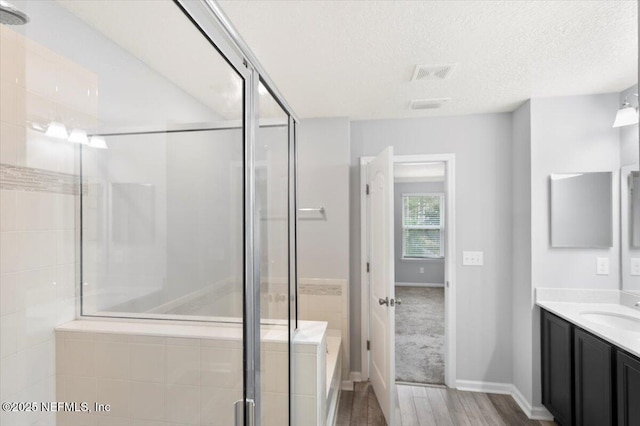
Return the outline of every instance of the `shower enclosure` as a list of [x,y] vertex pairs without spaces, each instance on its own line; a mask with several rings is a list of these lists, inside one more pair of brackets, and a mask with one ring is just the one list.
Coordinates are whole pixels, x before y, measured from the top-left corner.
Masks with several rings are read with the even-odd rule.
[[[29,21],[2,25],[3,63],[7,57],[18,70],[15,79],[25,116],[17,124],[24,132],[32,169],[40,165],[69,178],[76,206],[65,213],[74,217],[75,227],[58,233],[57,251],[75,262],[75,318],[120,321],[133,319],[153,323],[222,327],[228,337],[219,356],[225,358],[211,368],[224,376],[223,396],[229,403],[210,412],[210,423],[202,419],[199,424],[222,424],[233,418],[236,424],[289,424],[291,384],[291,340],[296,328],[296,116],[218,6],[212,0],[104,1],[54,1],[16,0],[12,7],[27,15]],[[286,370],[268,371],[274,363],[265,363],[265,336],[284,336]],[[265,398],[264,376],[278,375],[278,388]],[[205,394],[204,376],[199,385]]]

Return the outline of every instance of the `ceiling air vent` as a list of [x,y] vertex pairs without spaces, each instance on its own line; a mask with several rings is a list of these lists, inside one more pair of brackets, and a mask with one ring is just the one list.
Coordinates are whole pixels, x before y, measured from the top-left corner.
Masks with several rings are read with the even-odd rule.
[[432,99],[411,100],[411,109],[416,110],[433,109],[437,109],[441,107],[451,99],[449,98],[436,98]]
[[456,65],[457,64],[444,64],[440,65],[417,65],[413,74],[411,81],[428,80],[444,80],[448,78],[452,73]]

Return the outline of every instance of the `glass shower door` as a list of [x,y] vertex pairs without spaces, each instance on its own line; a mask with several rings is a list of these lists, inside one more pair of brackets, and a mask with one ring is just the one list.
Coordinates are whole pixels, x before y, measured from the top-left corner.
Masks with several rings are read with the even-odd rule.
[[[47,343],[47,365],[58,363],[46,393],[17,377],[3,378],[3,387],[30,400],[102,402],[112,404],[113,411],[94,414],[58,413],[58,424],[176,424],[194,426],[249,424],[251,414],[257,424],[284,426],[289,424],[290,364],[290,334],[295,327],[295,268],[292,147],[292,119],[270,88],[259,80],[268,81],[214,3],[208,0],[106,1],[98,0],[13,0],[30,19],[17,26],[0,25],[0,44],[10,61],[2,61],[2,99],[10,99],[20,114],[3,114],[25,154],[15,168],[38,181],[17,179],[17,197],[32,208],[36,223],[21,234],[20,246],[39,253],[41,243],[50,264],[11,265],[25,282],[29,302],[18,320],[34,344]],[[116,324],[117,331],[101,329],[83,340],[78,333],[58,341],[53,328],[77,318],[81,324]],[[11,360],[31,359],[17,343]],[[49,211],[62,219],[41,219]],[[84,369],[67,360],[81,358]],[[54,343],[65,350],[53,351]]]

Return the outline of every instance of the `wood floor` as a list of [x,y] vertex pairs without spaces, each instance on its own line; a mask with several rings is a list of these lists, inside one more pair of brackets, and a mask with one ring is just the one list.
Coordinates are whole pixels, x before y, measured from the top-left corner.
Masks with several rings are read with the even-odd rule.
[[[402,385],[397,385],[399,406],[396,411],[397,426],[459,426],[522,426],[528,425],[545,426],[557,425],[553,422],[543,422],[529,420],[511,396],[458,391],[441,387],[429,387]],[[355,383],[355,391],[342,391],[337,419],[336,426],[356,425],[385,426],[386,423],[369,382]]]

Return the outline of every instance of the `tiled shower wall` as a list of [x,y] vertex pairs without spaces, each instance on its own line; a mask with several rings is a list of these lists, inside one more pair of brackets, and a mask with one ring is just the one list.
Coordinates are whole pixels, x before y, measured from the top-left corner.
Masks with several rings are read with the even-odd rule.
[[[55,107],[56,102],[32,81],[25,80],[25,63],[34,63],[46,59],[51,72],[60,71],[60,75],[65,75],[64,67],[68,65],[33,44],[26,45],[23,37],[2,24],[0,28],[0,79],[2,95],[0,99],[0,359],[2,373],[0,380],[0,401],[55,401],[55,370],[54,327],[75,317],[75,217],[77,185],[77,148],[66,142],[52,140],[27,129],[28,111],[32,111],[45,104]],[[40,413],[22,413],[18,416],[3,411],[0,415],[0,424],[13,426],[32,425],[55,425],[55,415]],[[76,71],[68,67],[67,74]]]

